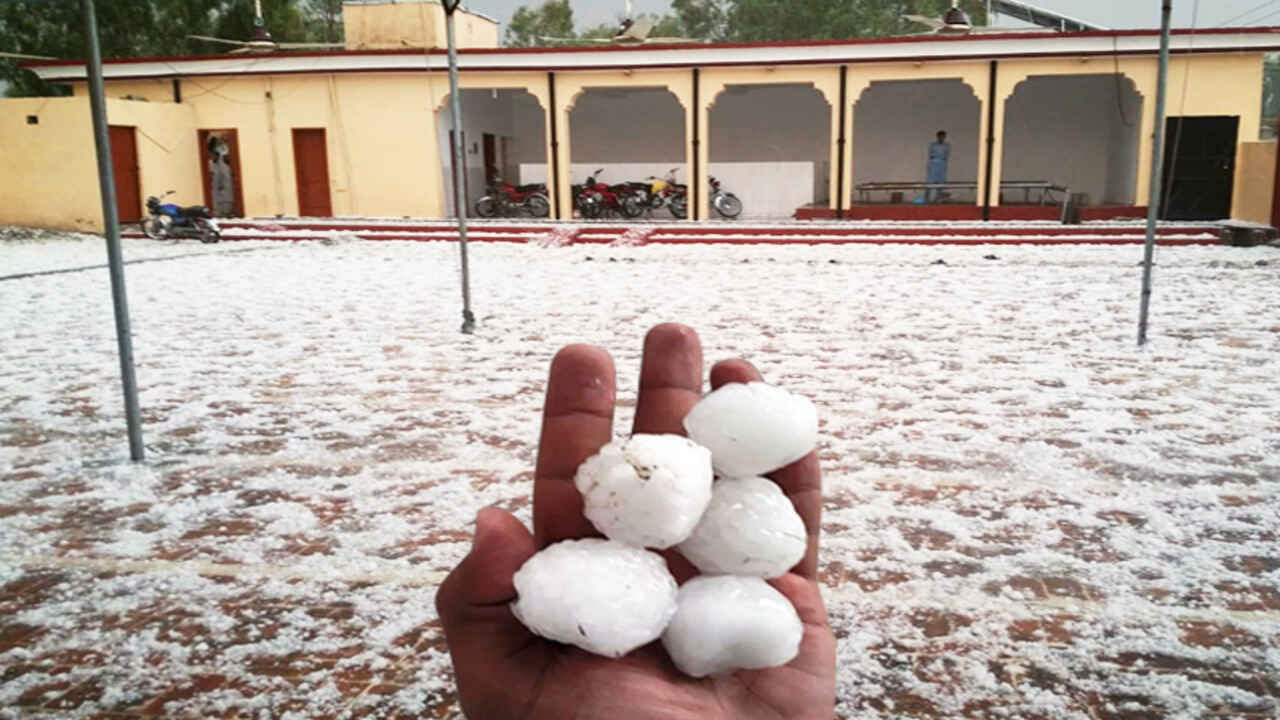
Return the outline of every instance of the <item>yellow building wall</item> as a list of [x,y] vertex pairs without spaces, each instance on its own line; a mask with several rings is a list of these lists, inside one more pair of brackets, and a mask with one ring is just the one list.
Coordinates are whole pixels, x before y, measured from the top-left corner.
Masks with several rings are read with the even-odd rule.
[[[1171,60],[1167,89],[1166,116],[1240,116],[1239,145],[1232,216],[1239,217],[1241,212],[1239,187],[1243,184],[1242,165],[1243,143],[1259,138],[1262,109],[1262,87],[1263,55],[1258,52],[1206,55],[1177,55]],[[993,156],[993,185],[1001,180],[1006,105],[1018,85],[1032,76],[1097,74],[1118,72],[1132,80],[1142,99],[1142,124],[1135,197],[1141,206],[1148,203],[1155,122],[1155,103],[1159,59],[1154,57],[1029,59],[1000,62],[996,94],[996,145]],[[993,205],[999,200],[993,193]]]
[[1239,169],[1240,182],[1236,189],[1237,219],[1269,225],[1271,221],[1276,161],[1277,163],[1277,142],[1272,140],[1247,142],[1241,144]]
[[[439,3],[416,2],[344,5],[343,12],[345,42],[347,50],[392,49],[408,47],[427,48],[447,48],[447,37],[443,7]],[[498,46],[498,26],[494,21],[460,10],[455,12],[455,39],[457,48],[493,48]]]
[[[174,106],[171,80],[112,81],[106,87],[109,98],[140,97],[151,101],[113,104],[113,108],[177,107],[191,119],[184,140],[170,117],[158,117],[159,131],[142,125],[155,139],[154,148],[140,136],[144,181],[152,166],[181,155],[172,172],[193,203],[201,201],[196,129],[238,129],[246,215],[261,216],[298,213],[291,130],[295,128],[325,128],[334,215],[372,215],[447,216],[439,139],[448,97],[448,77],[442,73],[375,73],[363,74],[208,77],[182,80],[183,104]],[[703,141],[698,149],[700,167],[707,168],[707,115],[719,91],[730,84],[812,83],[832,105],[832,201],[837,171],[838,67],[706,69],[700,73],[699,108],[692,103],[693,83],[690,69],[556,72],[556,107],[551,109],[546,72],[461,74],[462,88],[522,88],[534,95],[547,113],[555,112],[558,135],[559,217],[572,218],[570,163],[572,144],[569,117],[579,94],[588,88],[666,87],[685,109],[686,177],[692,177],[692,123],[696,111]],[[986,162],[987,104],[995,101],[995,145],[992,158],[993,183],[1001,179],[1006,104],[1019,84],[1031,76],[1120,73],[1131,79],[1143,98],[1142,125],[1135,193],[1138,204],[1145,204],[1149,189],[1157,61],[1151,57],[1001,60],[995,98],[987,98],[989,65],[984,61],[900,63],[848,66],[843,186],[845,207],[852,205],[854,104],[865,89],[875,81],[959,78],[969,85],[982,104],[979,168]],[[1169,80],[1168,115],[1234,115],[1240,117],[1240,142],[1232,216],[1257,215],[1246,187],[1257,182],[1246,173],[1245,145],[1258,137],[1261,111],[1262,57],[1258,52],[1174,57]],[[422,18],[440,10],[439,5],[402,3],[390,6],[350,6],[346,9],[387,7]],[[5,137],[24,137],[23,112],[4,112]],[[698,177],[700,199],[707,195],[706,177]],[[548,121],[547,154],[550,168],[552,148]],[[83,101],[83,84],[76,85],[77,100]]]
[[[87,97],[0,99],[0,223],[102,233],[104,226],[91,115]],[[200,203],[201,191],[196,139],[192,130],[191,109],[181,105],[107,100],[108,124],[135,127],[142,197],[175,189],[177,202]],[[26,124],[29,114],[39,118],[37,125]]]

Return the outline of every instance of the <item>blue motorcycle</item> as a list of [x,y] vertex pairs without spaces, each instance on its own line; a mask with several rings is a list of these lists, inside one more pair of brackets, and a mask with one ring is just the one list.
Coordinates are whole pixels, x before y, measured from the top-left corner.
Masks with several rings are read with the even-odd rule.
[[220,228],[210,209],[205,206],[196,206],[182,207],[175,204],[162,203],[161,199],[175,192],[171,190],[159,197],[154,196],[148,197],[146,204],[149,215],[140,222],[141,230],[147,237],[157,240],[188,238],[197,238],[203,243],[218,243],[221,239]]

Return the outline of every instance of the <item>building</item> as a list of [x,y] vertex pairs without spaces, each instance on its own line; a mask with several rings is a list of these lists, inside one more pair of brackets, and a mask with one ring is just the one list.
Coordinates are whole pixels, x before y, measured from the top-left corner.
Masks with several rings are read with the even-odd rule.
[[[799,43],[648,45],[523,49],[497,48],[497,23],[479,15],[458,15],[464,132],[451,129],[442,8],[435,3],[363,3],[345,6],[346,49],[336,51],[107,60],[104,71],[123,221],[138,218],[143,196],[173,189],[179,202],[217,204],[236,215],[447,217],[452,206],[451,143],[460,139],[466,151],[468,200],[482,195],[487,174],[522,182],[548,181],[555,218],[572,218],[570,186],[599,168],[606,182],[675,174],[681,182],[694,178],[691,208],[706,219],[709,173],[743,198],[748,218],[1054,219],[1063,194],[1080,194],[1086,218],[1145,216],[1150,180],[1159,35],[1158,31],[1018,32]],[[1280,29],[1232,28],[1175,33],[1169,86],[1168,213],[1175,218],[1270,220],[1276,143],[1261,141],[1263,54],[1280,50]],[[28,66],[46,80],[71,85],[73,97],[0,100],[0,222],[98,230],[101,218],[83,64],[45,61]],[[926,148],[938,130],[947,130],[952,145],[948,180],[955,184],[941,202],[922,204],[921,189],[889,185],[924,181]]]

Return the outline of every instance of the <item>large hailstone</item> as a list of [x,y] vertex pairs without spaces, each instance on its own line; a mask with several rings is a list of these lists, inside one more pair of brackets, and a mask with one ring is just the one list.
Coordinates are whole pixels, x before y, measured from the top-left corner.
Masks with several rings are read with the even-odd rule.
[[678,546],[679,552],[705,574],[724,574],[757,576],[765,578],[779,577],[800,562],[806,550],[807,535],[803,521],[781,489],[770,480],[760,477],[723,478],[715,483],[711,501],[691,536]]
[[565,540],[547,547],[530,558],[513,576],[518,598],[510,604],[514,615],[532,632],[542,637],[576,646],[595,654],[616,658],[659,638],[676,611],[677,586],[662,557],[646,550],[606,539]]
[[690,535],[710,500],[713,477],[710,451],[681,436],[637,434],[628,439],[610,443],[581,465],[576,474],[575,483],[584,500],[584,514],[598,530],[611,539],[639,547],[665,549],[682,541]]
[[685,417],[683,423],[689,438],[711,450],[713,466],[722,476],[735,477],[763,475],[783,467],[805,456],[816,446],[818,430],[817,410],[808,399],[763,382],[729,383],[703,397]]
[[803,633],[803,626],[793,606],[786,597],[758,577],[721,576],[699,576],[688,581],[679,589],[677,613],[662,637],[663,644],[674,663],[683,673],[695,677],[724,674],[743,669],[758,669],[785,665],[797,656]]

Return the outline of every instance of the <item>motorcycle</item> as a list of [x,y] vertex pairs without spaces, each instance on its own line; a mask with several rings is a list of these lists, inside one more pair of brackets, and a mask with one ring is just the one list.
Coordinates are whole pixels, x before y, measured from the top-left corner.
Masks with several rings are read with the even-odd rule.
[[687,218],[687,186],[676,182],[675,175],[679,168],[672,168],[663,179],[652,175],[647,180],[648,186],[647,199],[647,209],[651,211],[658,209],[666,205],[673,216],[679,218]]
[[630,218],[638,217],[645,212],[638,198],[630,186],[626,184],[608,185],[598,181],[598,177],[604,170],[598,168],[582,185],[573,186],[574,204],[584,218],[594,219],[610,213],[614,213]]
[[526,211],[531,217],[547,217],[551,212],[545,184],[529,184],[516,186],[505,182],[498,178],[494,178],[486,194],[475,203],[476,215],[483,218],[491,218],[496,216],[509,217]]
[[146,205],[149,215],[139,222],[141,231],[149,238],[156,240],[191,238],[199,239],[203,243],[218,243],[221,239],[220,228],[210,209],[205,206],[192,206],[182,207],[175,204],[164,203],[160,200],[176,192],[171,190],[158,197],[153,195],[147,198]]
[[709,180],[711,192],[710,201],[711,206],[724,218],[731,219],[738,217],[744,208],[738,196],[724,190],[718,180],[713,175]]

